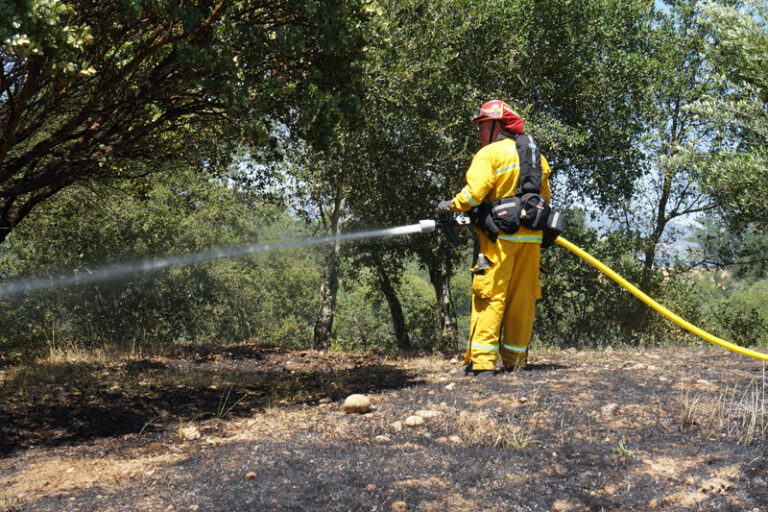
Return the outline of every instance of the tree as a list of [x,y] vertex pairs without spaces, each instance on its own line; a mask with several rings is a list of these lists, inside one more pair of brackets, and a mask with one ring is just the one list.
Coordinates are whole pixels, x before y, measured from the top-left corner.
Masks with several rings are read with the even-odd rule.
[[362,149],[354,135],[365,122],[360,81],[360,71],[364,48],[368,35],[365,15],[362,10],[362,2],[338,1],[333,9],[340,18],[357,19],[359,23],[335,27],[336,39],[320,45],[312,65],[311,79],[323,87],[322,104],[327,105],[324,109],[299,109],[289,115],[285,124],[289,135],[286,140],[292,192],[297,209],[308,221],[318,221],[325,235],[335,238],[329,245],[325,256],[324,277],[320,287],[320,306],[315,328],[314,345],[325,348],[330,347],[338,291],[341,258],[339,237],[348,218],[348,194],[356,181]]
[[[640,159],[632,145],[643,128],[636,110],[643,100],[644,77],[650,72],[643,59],[648,3],[637,1],[584,0],[556,4],[535,0],[514,2],[490,1],[475,4],[450,0],[431,1],[410,0],[396,3],[380,3],[376,44],[367,58],[367,127],[360,136],[368,139],[368,171],[355,188],[350,204],[354,215],[370,225],[385,218],[388,224],[406,224],[434,216],[434,204],[460,191],[470,159],[477,147],[469,120],[480,104],[493,97],[508,99],[527,119],[529,130],[538,137],[569,193],[608,202],[627,196],[634,178],[640,173]],[[440,322],[438,337],[448,348],[456,345],[457,327],[449,280],[462,254],[436,236],[411,238],[407,244],[385,246],[403,255],[415,253],[428,270],[436,293]]]
[[[690,110],[710,130],[722,140],[722,151],[702,166],[703,189],[716,198],[725,218],[732,221],[734,229],[743,229],[751,222],[757,222],[763,230],[768,223],[768,176],[765,171],[768,165],[768,74],[765,64],[768,59],[768,8],[763,1],[747,1],[742,8],[710,2],[702,8],[699,22],[711,32],[705,50],[711,65],[708,78],[720,87],[690,106]],[[690,153],[697,154],[697,148],[693,147]]]
[[194,2],[164,0],[108,2],[33,0],[26,2],[1,2],[0,38],[0,243],[34,208],[73,183],[90,178],[132,178],[201,162],[210,170],[223,167],[238,142],[259,146],[269,136],[269,119],[301,107],[303,120],[334,108],[338,98],[328,91],[322,76],[316,76],[315,60],[330,59],[329,48],[345,48],[347,29],[357,21],[357,4],[337,1],[205,0]]
[[[714,205],[712,198],[701,190],[698,170],[702,160],[717,152],[718,144],[701,120],[690,112],[688,107],[718,90],[707,75],[709,64],[703,51],[706,38],[706,29],[698,22],[699,8],[698,1],[673,1],[665,8],[654,13],[654,25],[649,34],[651,63],[654,78],[648,83],[647,108],[641,109],[646,129],[639,151],[643,156],[648,169],[633,183],[634,197],[625,201],[614,218],[628,235],[640,238],[643,266],[642,286],[646,288],[652,284],[652,271],[657,261],[660,245],[680,234],[674,223],[712,209]],[[691,158],[686,148],[696,146],[703,153],[697,158]]]
[[754,280],[765,277],[768,273],[768,232],[756,224],[748,224],[742,229],[734,229],[726,223],[722,223],[722,218],[718,213],[714,213],[701,219],[697,226],[693,226],[693,235],[690,240],[695,244],[691,249],[686,262],[690,267],[717,268],[728,268],[736,278]]

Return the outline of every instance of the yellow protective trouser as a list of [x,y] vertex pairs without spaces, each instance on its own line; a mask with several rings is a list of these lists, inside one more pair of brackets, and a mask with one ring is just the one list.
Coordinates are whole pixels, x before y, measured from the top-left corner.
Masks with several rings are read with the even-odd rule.
[[539,243],[524,243],[499,240],[494,244],[496,253],[492,260],[492,266],[481,275],[473,275],[471,320],[469,341],[464,360],[465,366],[471,362],[474,370],[494,369],[499,353],[505,367],[524,367],[527,360],[527,350],[530,340],[534,321],[536,300],[542,297],[539,281],[540,247]]

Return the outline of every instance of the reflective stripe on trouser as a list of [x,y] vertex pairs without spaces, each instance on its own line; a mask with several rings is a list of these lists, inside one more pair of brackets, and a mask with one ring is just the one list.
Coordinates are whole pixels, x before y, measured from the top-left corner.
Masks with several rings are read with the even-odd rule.
[[530,341],[534,320],[536,299],[540,297],[539,273],[540,251],[540,244],[504,242],[499,241],[495,244],[497,253],[496,263],[482,275],[474,275],[470,332],[470,337],[465,356],[464,364],[472,363],[474,369],[493,369],[499,354],[505,367],[518,367],[526,365],[528,345]]

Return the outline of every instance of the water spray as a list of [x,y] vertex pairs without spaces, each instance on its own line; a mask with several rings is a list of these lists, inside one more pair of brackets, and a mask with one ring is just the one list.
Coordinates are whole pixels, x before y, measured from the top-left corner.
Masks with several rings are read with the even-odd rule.
[[0,284],[0,299],[8,298],[15,295],[63,286],[89,284],[122,278],[132,274],[150,272],[174,266],[194,264],[224,258],[232,258],[256,253],[318,245],[339,241],[344,241],[388,237],[433,231],[445,221],[421,221],[417,224],[408,225],[378,230],[353,233],[272,244],[261,244],[242,247],[213,249],[198,253],[149,259],[137,262],[112,264],[92,269],[14,280]]
[[[425,233],[441,230],[453,245],[460,243],[453,230],[473,224],[468,217],[457,215],[437,220],[431,219],[422,220],[415,224],[377,230],[273,244],[263,244],[237,248],[215,249],[194,254],[173,256],[146,260],[135,263],[124,263],[104,266],[91,270],[9,281],[0,285],[0,299],[23,293],[67,285],[87,284],[116,279],[136,273],[153,271],[173,266],[199,263],[224,258],[230,258],[262,252],[325,244],[333,242],[399,236],[410,234]],[[658,303],[593,256],[561,236],[557,236],[553,241],[588,262],[653,309],[689,332],[714,344],[736,353],[759,360],[768,361],[768,355],[723,340],[691,324]]]

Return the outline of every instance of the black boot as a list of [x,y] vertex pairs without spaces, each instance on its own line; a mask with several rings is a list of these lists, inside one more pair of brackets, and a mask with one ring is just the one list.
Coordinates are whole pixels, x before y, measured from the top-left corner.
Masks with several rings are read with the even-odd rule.
[[465,376],[477,377],[478,378],[483,378],[496,375],[496,371],[492,369],[484,370],[474,370],[473,366],[471,361],[469,364],[462,367],[462,370]]

